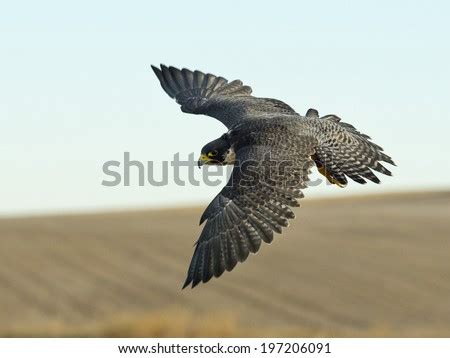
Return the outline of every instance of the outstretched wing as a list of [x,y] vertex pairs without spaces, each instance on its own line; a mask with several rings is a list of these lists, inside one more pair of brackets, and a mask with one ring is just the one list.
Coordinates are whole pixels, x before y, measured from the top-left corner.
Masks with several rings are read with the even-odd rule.
[[263,113],[284,114],[296,115],[297,114],[290,106],[279,100],[266,98],[259,98],[251,96],[252,91],[251,87],[244,85],[240,80],[236,80],[229,82],[224,78],[209,74],[205,74],[199,71],[191,71],[184,68],[182,70],[172,67],[168,67],[161,65],[160,69],[152,65],[152,68],[158,78],[163,89],[171,98],[175,98],[176,102],[181,105],[181,110],[186,113],[203,114],[216,118],[229,128],[230,128],[240,120],[244,118],[249,118]]
[[273,145],[247,146],[237,152],[237,162],[228,183],[209,205],[203,214],[200,223],[206,223],[197,242],[183,288],[191,284],[194,288],[200,281],[207,282],[214,276],[219,278],[225,270],[231,271],[237,263],[245,261],[250,254],[258,251],[262,242],[271,243],[273,239],[273,232],[281,233],[283,227],[288,226],[288,220],[296,217],[290,207],[299,206],[297,199],[303,196],[301,189],[306,187],[309,169],[314,164],[310,157],[316,144],[315,139],[307,136],[291,136],[283,133],[283,140]]

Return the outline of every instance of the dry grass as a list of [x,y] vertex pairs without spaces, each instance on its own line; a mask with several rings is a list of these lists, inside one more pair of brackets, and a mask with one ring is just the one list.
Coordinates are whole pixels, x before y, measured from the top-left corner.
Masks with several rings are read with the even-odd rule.
[[450,336],[450,192],[439,192],[325,200],[305,200],[290,228],[269,247],[263,247],[260,253],[221,278],[192,290],[180,289],[199,229],[195,225],[201,212],[201,208],[90,215],[58,216],[0,220],[0,336],[126,336],[133,337],[256,336]]

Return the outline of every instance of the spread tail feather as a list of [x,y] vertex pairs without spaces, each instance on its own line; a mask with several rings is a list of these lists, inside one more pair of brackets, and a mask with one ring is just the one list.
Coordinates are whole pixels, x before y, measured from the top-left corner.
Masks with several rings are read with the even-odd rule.
[[391,157],[385,154],[380,146],[372,142],[370,137],[360,132],[354,127],[347,123],[341,122],[339,117],[332,115],[328,115],[317,119],[308,119],[316,121],[316,126],[320,128],[319,139],[319,144],[314,155],[312,157],[321,173],[326,176],[329,181],[342,187],[347,184],[347,177],[361,184],[365,184],[369,180],[375,183],[380,183],[379,178],[375,175],[374,171],[390,176],[393,174],[380,163],[385,162],[395,166],[395,164]]

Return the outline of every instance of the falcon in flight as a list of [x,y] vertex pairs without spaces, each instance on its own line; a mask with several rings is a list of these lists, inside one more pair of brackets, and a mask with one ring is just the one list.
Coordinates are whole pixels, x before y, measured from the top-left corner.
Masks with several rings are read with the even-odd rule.
[[203,147],[198,165],[235,165],[227,184],[206,208],[200,220],[200,224],[206,222],[198,239],[183,288],[191,284],[193,288],[201,282],[208,282],[213,276],[220,277],[225,270],[231,271],[237,263],[245,261],[250,254],[258,251],[262,241],[271,244],[274,232],[280,233],[295,216],[291,208],[299,206],[298,199],[303,197],[301,189],[306,188],[311,167],[315,165],[329,182],[344,188],[349,178],[363,185],[368,180],[376,183],[380,182],[374,171],[390,176],[391,172],[380,163],[395,165],[391,157],[383,153],[383,149],[371,141],[369,137],[334,115],[319,116],[317,110],[309,109],[304,117],[278,99],[252,97],[252,89],[238,80],[228,82],[225,78],[209,74],[161,65],[160,68],[151,66],[164,91],[180,105],[183,112],[210,116],[216,118],[228,128],[227,132]]

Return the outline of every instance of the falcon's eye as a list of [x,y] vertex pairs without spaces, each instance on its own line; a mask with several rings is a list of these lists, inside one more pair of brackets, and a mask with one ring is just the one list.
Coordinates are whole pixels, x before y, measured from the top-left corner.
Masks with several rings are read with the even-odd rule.
[[218,153],[218,151],[216,150],[215,150],[208,152],[207,155],[209,158],[215,157]]

